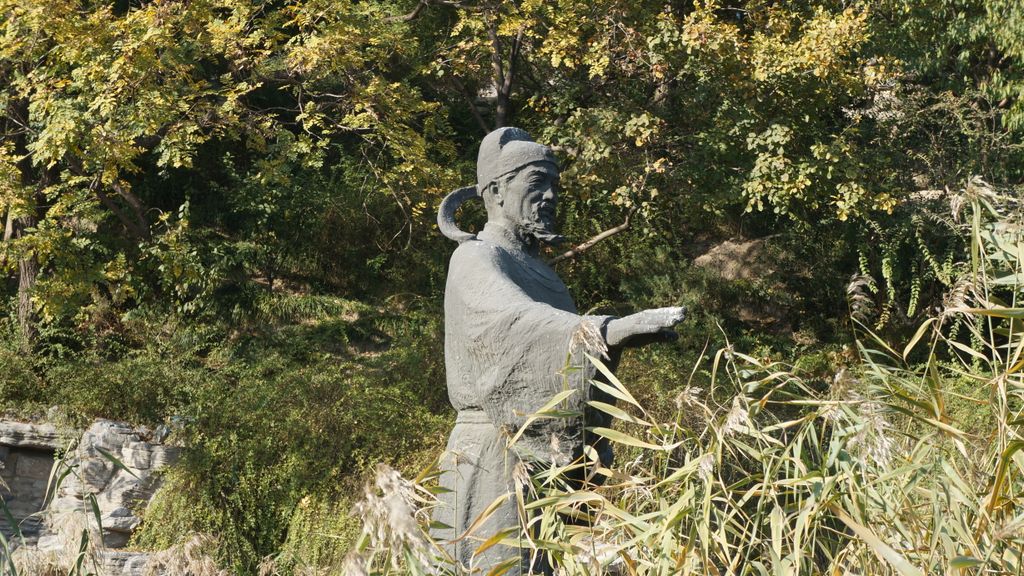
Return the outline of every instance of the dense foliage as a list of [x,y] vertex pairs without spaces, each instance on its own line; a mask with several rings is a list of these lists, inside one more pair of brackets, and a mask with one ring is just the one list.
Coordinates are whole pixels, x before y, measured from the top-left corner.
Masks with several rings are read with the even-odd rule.
[[[625,229],[557,266],[582,308],[615,313],[650,305],[685,304],[692,310],[678,343],[631,354],[619,374],[642,404],[657,415],[673,414],[678,393],[689,384],[709,391],[705,403],[731,402],[733,390],[713,399],[708,352],[730,345],[764,367],[783,360],[814,394],[825,395],[840,368],[861,364],[850,346],[869,331],[883,343],[905,342],[949,297],[962,293],[976,244],[957,217],[983,181],[1014,198],[1024,186],[1024,9],[1018,0],[876,0],[772,2],[347,0],[0,0],[0,215],[3,219],[0,408],[21,418],[48,414],[74,424],[96,416],[167,425],[189,450],[145,522],[137,544],[160,549],[196,533],[217,535],[217,559],[236,573],[250,573],[268,555],[284,573],[339,560],[353,533],[338,515],[376,461],[416,470],[438,454],[451,421],[444,388],[440,307],[450,243],[438,234],[433,221],[442,195],[473,180],[476,145],[487,130],[520,125],[557,150],[563,169],[562,226],[574,244],[628,221]],[[976,372],[994,355],[966,321],[950,322],[943,337],[977,351]],[[482,223],[481,207],[467,206],[459,217],[467,229]],[[296,536],[324,531],[348,536],[340,539]],[[768,419],[796,417],[771,404]],[[939,362],[957,354],[948,346],[936,351]],[[906,371],[933,356],[917,352]]]

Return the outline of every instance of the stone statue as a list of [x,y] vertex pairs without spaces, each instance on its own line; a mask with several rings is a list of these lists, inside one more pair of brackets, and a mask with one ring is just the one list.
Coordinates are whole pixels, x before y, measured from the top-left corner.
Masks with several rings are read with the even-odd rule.
[[[487,135],[481,143],[477,167],[477,185],[456,190],[443,201],[437,218],[442,233],[460,243],[451,259],[445,295],[445,355],[449,398],[458,413],[441,466],[441,505],[435,510],[434,520],[452,528],[435,530],[434,538],[452,540],[462,535],[491,504],[504,496],[496,511],[471,536],[451,544],[447,550],[467,569],[485,574],[493,567],[508,561],[510,575],[551,573],[542,560],[531,567],[529,550],[496,545],[474,556],[478,544],[502,529],[514,537],[520,524],[515,487],[534,466],[564,465],[582,457],[587,426],[609,426],[608,416],[586,406],[586,400],[615,401],[590,384],[596,371],[581,353],[604,354],[613,368],[623,347],[676,337],[671,328],[683,319],[683,308],[650,309],[625,317],[579,315],[564,283],[537,255],[541,244],[561,241],[555,229],[555,211],[559,187],[559,170],[552,151],[518,128],[502,128]],[[472,197],[482,197],[489,221],[477,236],[459,230],[453,218],[460,203]],[[565,400],[578,417],[534,419],[522,430],[528,419],[557,394],[569,388],[578,391]],[[606,440],[586,438],[607,465],[611,462],[611,450]]]

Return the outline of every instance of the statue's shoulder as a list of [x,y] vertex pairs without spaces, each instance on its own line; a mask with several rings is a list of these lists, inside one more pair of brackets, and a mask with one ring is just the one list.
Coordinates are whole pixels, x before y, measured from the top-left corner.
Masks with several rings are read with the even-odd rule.
[[452,254],[451,261],[452,267],[461,266],[471,266],[476,267],[492,265],[497,263],[501,257],[501,251],[495,244],[476,238],[461,243]]

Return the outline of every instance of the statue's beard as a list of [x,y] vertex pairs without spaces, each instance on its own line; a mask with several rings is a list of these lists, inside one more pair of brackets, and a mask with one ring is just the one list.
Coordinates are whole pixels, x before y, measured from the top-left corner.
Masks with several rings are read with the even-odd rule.
[[555,219],[553,213],[539,210],[534,210],[530,217],[521,222],[520,227],[524,235],[532,237],[544,243],[555,245],[560,244],[565,241],[565,237],[557,233],[555,229]]

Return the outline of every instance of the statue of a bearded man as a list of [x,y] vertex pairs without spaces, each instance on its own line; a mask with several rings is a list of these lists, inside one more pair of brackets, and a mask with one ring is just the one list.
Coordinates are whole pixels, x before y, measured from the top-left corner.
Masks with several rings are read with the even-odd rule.
[[[506,561],[510,567],[506,574],[550,573],[542,562],[530,564],[530,549],[495,545],[474,556],[479,544],[502,530],[514,540],[525,522],[516,503],[517,482],[523,482],[523,471],[540,466],[565,465],[583,457],[586,427],[610,425],[608,416],[587,406],[587,400],[615,401],[590,384],[596,370],[582,353],[604,353],[613,367],[623,347],[674,337],[671,328],[683,319],[683,308],[650,309],[623,318],[579,314],[563,281],[537,256],[541,244],[561,240],[554,227],[560,173],[553,153],[519,128],[502,128],[487,135],[481,143],[477,167],[477,186],[458,189],[443,201],[437,221],[444,235],[461,242],[451,258],[445,296],[445,354],[449,399],[459,413],[441,467],[440,485],[445,489],[433,520],[450,528],[434,530],[436,539],[456,540],[495,502],[501,503],[471,535],[449,544],[448,551],[467,570],[485,573]],[[472,197],[482,197],[489,218],[481,233],[474,235],[458,230],[453,217],[460,202]],[[560,392],[575,389],[560,407],[568,417],[529,419]],[[606,465],[611,463],[611,449],[603,438],[586,438]]]

